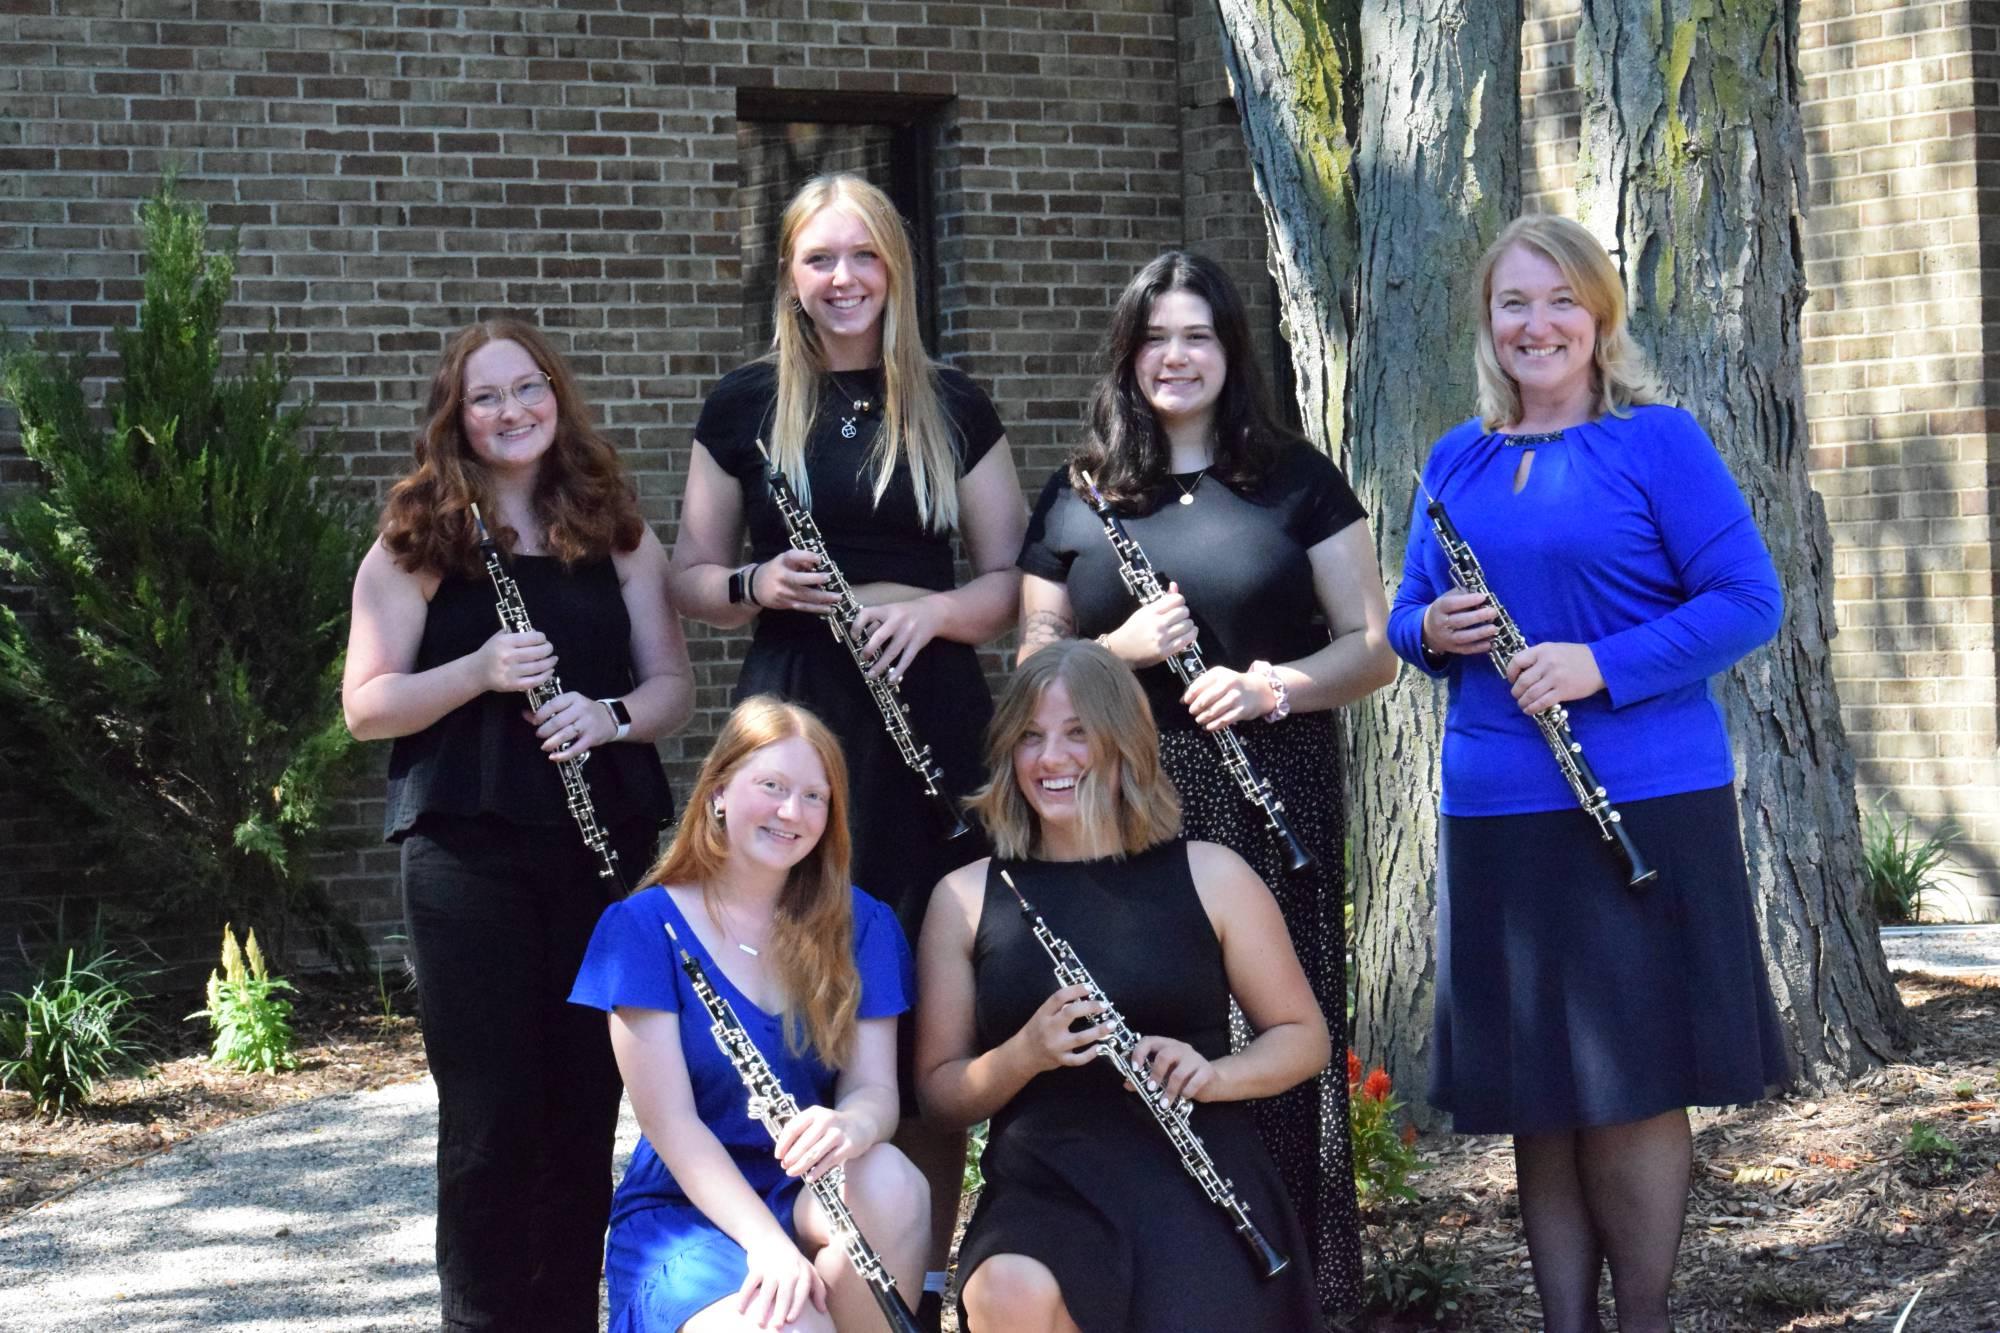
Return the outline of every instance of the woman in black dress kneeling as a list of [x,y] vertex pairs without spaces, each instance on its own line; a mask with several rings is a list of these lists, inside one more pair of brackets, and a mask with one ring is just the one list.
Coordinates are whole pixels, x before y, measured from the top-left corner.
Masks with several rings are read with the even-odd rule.
[[[917,1066],[927,1114],[960,1126],[991,1118],[984,1189],[959,1251],[963,1326],[973,1333],[1015,1330],[1310,1329],[1318,1316],[1303,1232],[1245,1105],[1308,1080],[1328,1063],[1329,1035],[1271,894],[1240,856],[1217,844],[1178,840],[1179,802],[1161,767],[1149,705],[1129,669],[1095,643],[1065,640],[1037,652],[1012,678],[987,737],[991,780],[973,800],[1000,854],[956,870],[938,885],[921,935]],[[1236,1236],[1231,1215],[1209,1201],[1158,1124],[1092,1047],[1108,1033],[1081,987],[1057,988],[1049,961],[1000,876],[1003,871],[1080,958],[1140,1040],[1134,1051],[1169,1097],[1197,1103],[1190,1123],[1268,1241],[1294,1262],[1273,1280]],[[1260,1035],[1230,1054],[1229,1001],[1233,993]]]

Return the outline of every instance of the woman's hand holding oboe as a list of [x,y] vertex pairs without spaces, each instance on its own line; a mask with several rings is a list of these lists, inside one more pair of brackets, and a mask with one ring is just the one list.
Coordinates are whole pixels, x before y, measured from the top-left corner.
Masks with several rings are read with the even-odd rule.
[[1437,656],[1454,655],[1484,656],[1491,650],[1497,630],[1495,609],[1486,594],[1470,592],[1455,588],[1434,599],[1426,609],[1422,621],[1422,641],[1425,648]]
[[1507,675],[1515,699],[1525,714],[1536,715],[1555,705],[1587,697],[1604,688],[1604,681],[1592,650],[1585,644],[1553,641],[1533,644],[1515,654],[1508,666]]
[[1175,583],[1170,582],[1165,593],[1149,602],[1142,602],[1119,627],[1103,635],[1099,641],[1108,650],[1135,669],[1156,665],[1186,650],[1197,642],[1198,636],[1185,600]]

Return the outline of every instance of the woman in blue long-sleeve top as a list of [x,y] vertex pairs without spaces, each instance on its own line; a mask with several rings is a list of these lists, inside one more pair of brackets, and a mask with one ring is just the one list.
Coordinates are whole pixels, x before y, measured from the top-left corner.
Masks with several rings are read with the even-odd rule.
[[[1600,245],[1575,222],[1531,215],[1505,229],[1478,271],[1485,313],[1477,343],[1481,415],[1446,433],[1431,450],[1422,478],[1482,563],[1488,585],[1530,642],[1503,677],[1489,661],[1495,611],[1485,597],[1457,589],[1419,497],[1388,634],[1400,656],[1449,684],[1438,857],[1438,964],[1430,1097],[1460,1132],[1513,1134],[1523,1220],[1548,1333],[1598,1329],[1598,1276],[1609,1262],[1621,1333],[1667,1333],[1669,1291],[1687,1199],[1692,1148],[1686,1107],[1755,1101],[1787,1077],[1785,1050],[1763,969],[1738,831],[1730,740],[1708,679],[1768,639],[1779,623],[1781,589],[1746,502],[1701,426],[1662,395],[1628,333],[1620,278]],[[1532,715],[1557,704],[1658,880],[1637,889],[1555,763]]]

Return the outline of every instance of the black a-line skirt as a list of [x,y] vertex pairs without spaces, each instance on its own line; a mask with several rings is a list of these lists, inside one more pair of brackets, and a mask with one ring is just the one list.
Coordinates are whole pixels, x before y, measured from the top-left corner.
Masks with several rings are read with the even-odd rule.
[[1679,1107],[1741,1104],[1757,1100],[1789,1079],[1788,1056],[1765,974],[1738,830],[1734,789],[1723,787],[1621,804],[1624,824],[1659,878],[1635,891],[1616,852],[1581,809],[1503,816],[1441,818],[1438,875],[1438,956],[1429,1098],[1464,1133],[1539,1133],[1633,1122]]

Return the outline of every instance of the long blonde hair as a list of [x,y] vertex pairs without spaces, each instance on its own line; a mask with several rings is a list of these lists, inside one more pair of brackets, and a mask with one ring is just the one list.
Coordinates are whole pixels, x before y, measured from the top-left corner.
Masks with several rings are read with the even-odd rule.
[[949,425],[940,399],[935,367],[922,345],[915,296],[915,264],[909,241],[894,205],[881,190],[855,174],[839,173],[814,177],[792,198],[780,222],[772,356],[778,367],[778,388],[771,437],[765,441],[775,462],[805,505],[812,499],[804,466],[805,445],[815,421],[827,362],[816,325],[800,305],[790,271],[799,233],[811,219],[826,208],[837,208],[861,221],[884,264],[888,280],[882,324],[884,418],[871,447],[874,499],[879,505],[899,462],[907,462],[921,520],[931,531],[948,532],[957,522],[957,476]]
[[854,961],[846,766],[838,742],[821,720],[805,709],[767,694],[746,699],[732,712],[702,766],[671,844],[646,878],[646,884],[698,884],[711,920],[721,921],[714,885],[729,856],[727,835],[714,807],[718,794],[755,751],[795,736],[808,741],[826,771],[828,786],[825,830],[816,845],[789,873],[775,910],[768,952],[787,999],[783,1026],[788,1047],[801,1054],[809,1044],[829,1067],[840,1068],[852,1054],[861,986]]
[[[1180,829],[1180,802],[1174,786],[1160,764],[1157,731],[1146,696],[1129,667],[1090,640],[1064,639],[1051,643],[1031,655],[1009,679],[987,731],[986,759],[991,778],[967,803],[983,821],[1000,856],[1011,858],[1031,857],[1040,850],[1039,820],[1016,779],[1013,755],[1048,687],[1060,679],[1089,738],[1091,763],[1076,792],[1084,840],[1091,855],[1129,856],[1173,837]],[[1115,763],[1116,783],[1106,781]]]
[[1628,333],[1626,294],[1617,268],[1598,240],[1580,224],[1555,214],[1529,214],[1512,221],[1485,252],[1476,271],[1481,303],[1477,325],[1475,359],[1480,417],[1487,431],[1499,430],[1520,422],[1523,410],[1517,383],[1501,367],[1491,328],[1492,275],[1501,257],[1518,243],[1555,263],[1580,304],[1595,317],[1594,373],[1598,414],[1624,416],[1630,407],[1661,401],[1665,395],[1645,355]]

